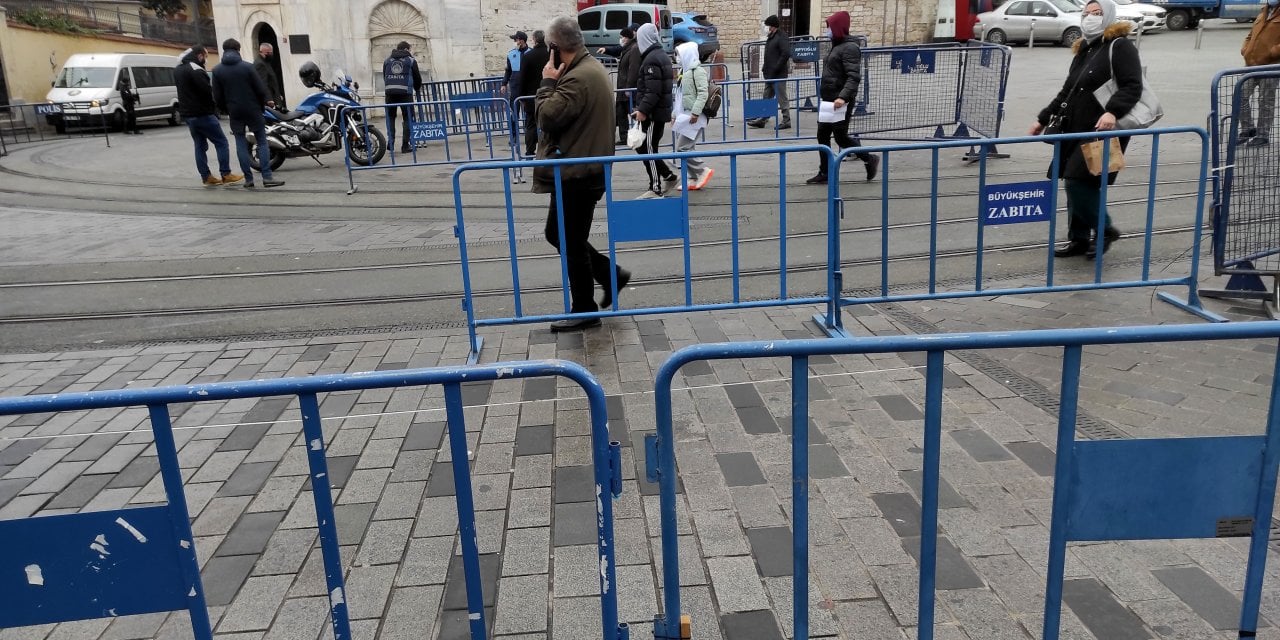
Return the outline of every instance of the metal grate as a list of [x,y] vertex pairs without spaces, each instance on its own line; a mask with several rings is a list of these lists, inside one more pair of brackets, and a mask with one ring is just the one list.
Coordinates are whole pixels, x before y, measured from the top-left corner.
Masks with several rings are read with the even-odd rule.
[[866,134],[885,132],[909,132],[916,130],[925,137],[932,136],[937,128],[957,123],[966,48],[952,45],[935,46],[874,47],[863,50],[862,82],[851,126],[851,133]]
[[967,128],[970,135],[980,135],[986,137],[998,137],[1002,117],[1004,97],[1012,50],[1006,47],[987,44],[981,44],[966,49],[963,71],[958,120]]
[[[1223,77],[1234,80],[1229,113],[1220,141],[1226,146],[1219,203],[1220,254],[1221,272],[1280,274],[1280,138],[1271,141],[1280,131],[1276,126],[1276,108],[1277,87],[1280,83],[1280,70]],[[1220,87],[1218,99],[1223,100]]]

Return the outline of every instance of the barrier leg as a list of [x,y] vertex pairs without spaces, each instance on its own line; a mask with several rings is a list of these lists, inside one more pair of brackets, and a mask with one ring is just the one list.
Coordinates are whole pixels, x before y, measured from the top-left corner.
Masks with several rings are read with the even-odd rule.
[[792,535],[793,557],[793,600],[794,640],[807,640],[809,635],[809,584],[808,573],[809,551],[809,521],[808,510],[809,488],[808,415],[808,357],[801,356],[792,358],[792,488],[793,530]]
[[934,631],[939,496],[944,362],[945,351],[928,351],[927,355],[923,461],[923,473],[921,491],[922,506],[919,573],[918,640],[932,640]]
[[1063,356],[1055,471],[1052,504],[1052,516],[1048,556],[1047,579],[1042,635],[1042,640],[1058,640],[1059,636],[1067,538],[1067,506],[1070,500],[1070,491],[1068,479],[1075,434],[1082,346],[1069,346],[1064,348]]
[[303,394],[299,396],[309,467],[311,473],[312,489],[330,606],[330,610],[335,640],[351,640],[351,635],[347,600],[345,595],[343,572],[329,475],[318,403],[316,394]]
[[[1273,384],[1271,392],[1266,437],[1267,443],[1263,453],[1263,460],[1246,574],[1239,632],[1240,639],[1256,637],[1261,596],[1264,579],[1270,530],[1273,512],[1274,499],[1277,488],[1277,470],[1280,465],[1280,386]],[[1280,373],[1280,358],[1276,359],[1273,381]]]
[[472,640],[485,640],[486,633],[473,497],[469,467],[469,456],[464,419],[462,398],[459,382],[444,384],[446,412],[456,496],[456,500],[467,598],[469,626]]

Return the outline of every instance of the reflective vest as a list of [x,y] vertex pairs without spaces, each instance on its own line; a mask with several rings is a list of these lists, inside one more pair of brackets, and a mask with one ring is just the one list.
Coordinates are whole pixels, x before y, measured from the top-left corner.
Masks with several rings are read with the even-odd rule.
[[386,59],[383,69],[383,75],[385,91],[392,92],[412,93],[412,68],[415,63],[413,56],[397,57],[393,56]]

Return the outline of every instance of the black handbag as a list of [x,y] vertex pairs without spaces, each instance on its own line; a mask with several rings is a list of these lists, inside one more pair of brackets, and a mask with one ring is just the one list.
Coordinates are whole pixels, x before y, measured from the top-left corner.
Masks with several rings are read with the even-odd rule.
[[[1083,63],[1075,81],[1066,94],[1067,99],[1057,105],[1041,132],[1042,135],[1051,135],[1064,133],[1067,120],[1065,113],[1068,107],[1068,101],[1075,92],[1081,81],[1086,74],[1089,65],[1102,49],[1098,49]],[[1052,144],[1051,140],[1045,143]]]

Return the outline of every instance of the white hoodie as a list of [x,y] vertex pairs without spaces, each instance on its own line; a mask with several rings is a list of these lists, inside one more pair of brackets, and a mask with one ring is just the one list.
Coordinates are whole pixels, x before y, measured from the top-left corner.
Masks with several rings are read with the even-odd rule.
[[700,114],[709,96],[709,80],[707,71],[701,64],[699,58],[698,45],[691,42],[685,42],[676,47],[677,58],[681,69],[679,80],[679,98],[676,102],[678,113],[695,114]]

